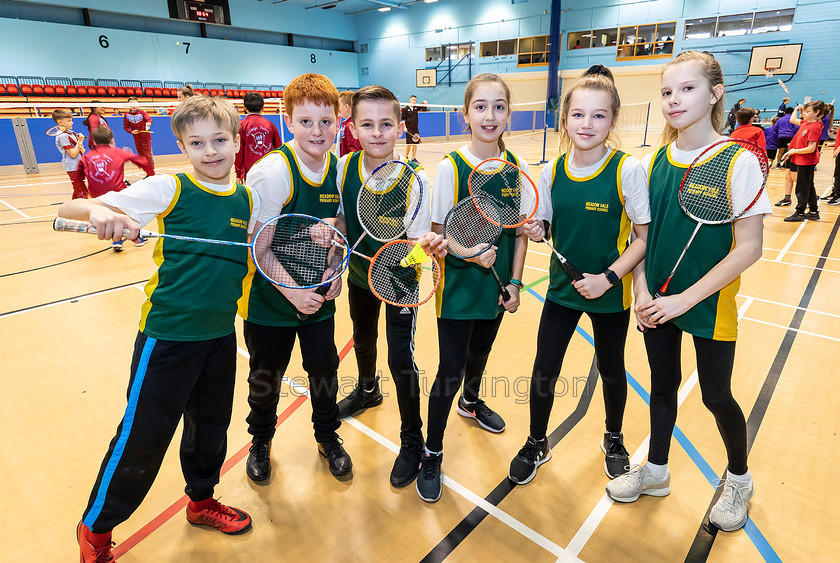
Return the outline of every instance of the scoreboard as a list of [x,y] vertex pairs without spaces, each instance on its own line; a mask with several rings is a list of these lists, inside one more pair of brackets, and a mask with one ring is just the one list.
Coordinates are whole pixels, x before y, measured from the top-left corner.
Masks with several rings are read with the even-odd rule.
[[206,1],[198,0],[169,0],[170,10],[170,15],[172,18],[197,22],[201,23],[230,24],[229,10],[227,0],[210,0]]

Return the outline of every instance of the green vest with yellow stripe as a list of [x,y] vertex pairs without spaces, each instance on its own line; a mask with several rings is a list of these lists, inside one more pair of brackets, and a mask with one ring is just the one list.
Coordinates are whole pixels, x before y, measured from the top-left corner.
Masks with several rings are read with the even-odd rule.
[[[574,178],[569,171],[569,152],[557,158],[552,172],[551,199],[553,214],[551,222],[551,241],[556,249],[582,272],[598,274],[614,263],[627,248],[631,224],[625,210],[621,178],[622,167],[627,157],[625,153],[613,149],[599,170],[586,178]],[[583,311],[605,313],[619,312],[628,309],[631,303],[632,275],[626,275],[618,285],[609,289],[598,299],[586,299],[570,284],[574,281],[562,267],[558,259],[552,253],[550,265],[550,282],[546,297],[555,303]]]
[[[297,318],[297,309],[274,286],[258,273],[251,257],[249,255],[248,272],[243,282],[243,292],[239,304],[239,313],[246,321],[265,326],[294,326],[322,321],[332,316],[335,311],[335,300],[325,301],[319,310],[303,321]],[[329,151],[327,155],[329,160],[322,178],[318,183],[314,183],[303,175],[295,152],[287,143],[270,153],[280,154],[284,158],[290,172],[291,180],[291,192],[289,198],[282,208],[282,214],[294,213],[305,214],[320,218],[333,218],[338,213],[339,197],[336,183],[337,175],[337,157]]]
[[[488,320],[496,318],[504,309],[498,302],[500,293],[498,285],[490,269],[447,255],[443,259],[437,258],[441,269],[441,277],[436,293],[437,317],[442,318],[460,320]],[[498,241],[494,266],[502,282],[506,283],[511,277],[516,239],[516,229],[503,229]],[[454,151],[443,158],[451,159],[455,173],[455,196],[452,206],[462,199],[470,196],[468,188],[468,179],[473,167],[459,151]],[[518,166],[518,160],[512,152],[506,150],[504,158]]]
[[[163,340],[184,341],[208,340],[233,333],[237,299],[241,296],[243,278],[248,270],[248,249],[241,246],[231,246],[158,238],[155,245],[153,256],[158,268],[145,287],[147,298],[141,309],[140,331],[150,337]],[[175,194],[168,208],[157,217],[157,228],[159,233],[247,243],[247,230],[253,206],[250,188],[235,183],[228,192],[215,192],[205,187],[189,174],[177,174]]]
[[[654,295],[668,277],[697,224],[679,206],[679,190],[682,179],[688,166],[674,161],[670,155],[670,144],[656,150],[650,163],[649,178],[651,221],[649,226],[645,259],[645,271],[649,292]],[[735,298],[740,286],[740,275],[722,289],[714,293],[671,322],[683,331],[702,338],[727,341],[734,341],[737,337],[737,307]],[[705,275],[729,253],[734,245],[733,225],[729,224],[717,225],[703,225],[688,249],[668,287],[666,294],[681,293]]]
[[[350,154],[346,160],[341,181],[341,193],[344,204],[344,211],[348,241],[352,246],[364,232],[358,216],[357,203],[359,194],[365,178],[363,162],[364,151],[358,151]],[[370,262],[364,258],[356,255],[351,255],[349,260],[348,275],[349,282],[359,287],[369,289],[368,276]],[[377,241],[367,234],[355,250],[363,255],[372,258],[385,243]],[[405,162],[415,170],[423,168],[418,164],[409,161]],[[404,234],[400,239],[406,239]],[[399,207],[398,203],[393,207]]]

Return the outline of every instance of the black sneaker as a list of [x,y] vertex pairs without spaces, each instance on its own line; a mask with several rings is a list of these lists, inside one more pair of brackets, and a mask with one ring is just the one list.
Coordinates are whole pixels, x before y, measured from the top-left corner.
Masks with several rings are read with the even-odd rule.
[[336,436],[324,442],[318,442],[318,450],[321,456],[328,460],[329,469],[332,474],[337,477],[343,476],[349,473],[352,469],[352,462],[350,457],[344,449],[340,438]]
[[613,479],[629,471],[629,455],[623,443],[623,434],[606,432],[601,443],[601,449],[605,454],[604,471],[609,478]]
[[379,377],[375,377],[372,389],[365,389],[358,383],[351,393],[345,398],[338,402],[339,414],[339,418],[343,418],[351,416],[364,409],[377,406],[381,404],[384,399],[379,386]]
[[261,482],[267,480],[270,476],[271,469],[270,464],[270,455],[271,441],[254,440],[249,450],[249,454],[246,466],[246,474],[253,482]]
[[494,433],[502,433],[505,429],[505,423],[501,416],[487,406],[485,402],[479,398],[472,404],[466,402],[462,394],[458,401],[457,410],[458,414],[464,417],[475,419],[482,428]]
[[836,205],[840,204],[840,195],[836,195],[838,196],[833,196],[827,201],[827,205]]
[[817,211],[812,211],[804,214],[804,218],[808,220],[820,220],[819,212]]
[[805,213],[796,212],[795,213],[785,218],[784,217],[784,222],[801,222],[805,220]]
[[790,198],[786,197],[776,203],[775,206],[790,206],[792,202]]
[[441,471],[442,453],[430,454],[424,451],[422,455],[420,472],[417,476],[416,487],[418,493],[421,499],[430,503],[437,502],[441,495]]
[[525,444],[520,450],[515,458],[511,461],[508,478],[517,485],[523,485],[528,483],[535,477],[538,467],[551,459],[551,451],[546,438],[538,441],[529,436]]
[[411,483],[416,477],[420,469],[421,459],[424,452],[424,446],[422,441],[406,441],[401,444],[401,447],[390,474],[390,482],[393,487],[404,487]]

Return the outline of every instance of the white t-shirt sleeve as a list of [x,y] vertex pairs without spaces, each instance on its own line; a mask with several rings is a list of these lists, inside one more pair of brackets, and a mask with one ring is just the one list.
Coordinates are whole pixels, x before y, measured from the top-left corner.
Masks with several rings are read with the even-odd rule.
[[[748,151],[744,151],[738,158],[733,169],[732,184],[733,207],[736,214],[754,201],[757,191],[764,181],[763,173],[755,155]],[[772,207],[766,189],[763,189],[756,202],[740,218],[744,218],[757,215],[767,215],[772,214]]]
[[246,183],[257,192],[260,199],[260,210],[256,220],[261,223],[265,223],[272,218],[281,214],[283,208],[291,194],[291,174],[284,157],[278,154],[269,154],[264,157],[253,166],[248,173]]
[[418,211],[413,223],[406,233],[409,238],[417,238],[431,230],[431,183],[425,170],[423,168],[415,170],[422,187],[422,197]]
[[649,191],[647,181],[647,175],[642,163],[632,156],[627,156],[623,163],[621,173],[622,191],[624,198],[625,210],[629,219],[635,224],[646,224],[650,222],[651,218],[649,200]]
[[119,192],[108,192],[97,199],[108,205],[119,209],[143,227],[168,208],[176,192],[176,180],[172,175],[159,174],[136,182]]
[[551,187],[553,171],[556,165],[557,157],[555,157],[544,166],[537,181],[537,188],[539,199],[537,211],[534,218],[538,220],[543,220],[552,223],[553,213],[553,208],[551,198]]
[[344,155],[337,160],[337,168],[336,185],[340,198],[339,202],[338,215],[345,215],[342,188],[342,181],[344,177],[344,171],[349,155]]
[[434,187],[431,205],[431,223],[443,224],[447,214],[454,205],[455,193],[455,172],[451,158],[444,158],[438,165],[435,175]]
[[247,232],[249,234],[253,234],[255,227],[257,221],[260,213],[261,206],[261,202],[260,197],[258,192],[249,186],[252,200],[252,209]]

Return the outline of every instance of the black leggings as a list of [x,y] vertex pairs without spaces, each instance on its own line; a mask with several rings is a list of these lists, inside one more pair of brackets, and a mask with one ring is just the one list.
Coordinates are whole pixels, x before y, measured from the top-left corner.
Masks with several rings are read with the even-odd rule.
[[[397,399],[401,420],[401,441],[411,440],[422,441],[422,420],[420,412],[419,372],[414,359],[414,339],[418,309],[414,307],[399,307],[385,303],[386,334],[389,369],[396,388]],[[378,324],[382,302],[369,290],[348,282],[347,287],[351,318],[353,323],[353,344],[359,372],[359,384],[369,389],[374,383],[376,375]]]
[[[730,392],[736,342],[732,341],[717,341],[694,336],[698,378],[704,404],[714,416],[726,449],[729,471],[740,476],[747,472],[747,443],[746,422],[742,411]],[[662,465],[667,464],[671,438],[677,415],[677,395],[681,377],[681,340],[683,332],[673,324],[667,323],[645,333],[644,338],[651,371],[651,397],[650,406],[651,434],[648,461]]]
[[482,378],[491,349],[499,329],[504,313],[500,313],[494,320],[455,320],[438,318],[439,366],[431,391],[429,401],[427,440],[427,447],[432,451],[442,451],[444,433],[453,400],[464,378],[464,398],[471,403],[477,400]]
[[[568,345],[583,312],[546,300],[542,312],[537,339],[537,352],[532,374],[530,393],[531,436],[538,440],[545,437],[554,399],[554,391]],[[620,432],[626,403],[627,387],[624,359],[624,351],[630,316],[630,309],[615,313],[599,313],[587,312],[593,326],[596,363],[602,379],[606,416],[606,429],[610,432]]]
[[814,172],[816,165],[797,165],[797,174],[795,187],[795,191],[797,199],[796,212],[804,213],[807,207],[813,212],[818,212],[818,201],[814,184]]
[[835,163],[833,179],[834,178],[833,184],[832,195],[835,197],[840,196],[840,151],[835,159]]

